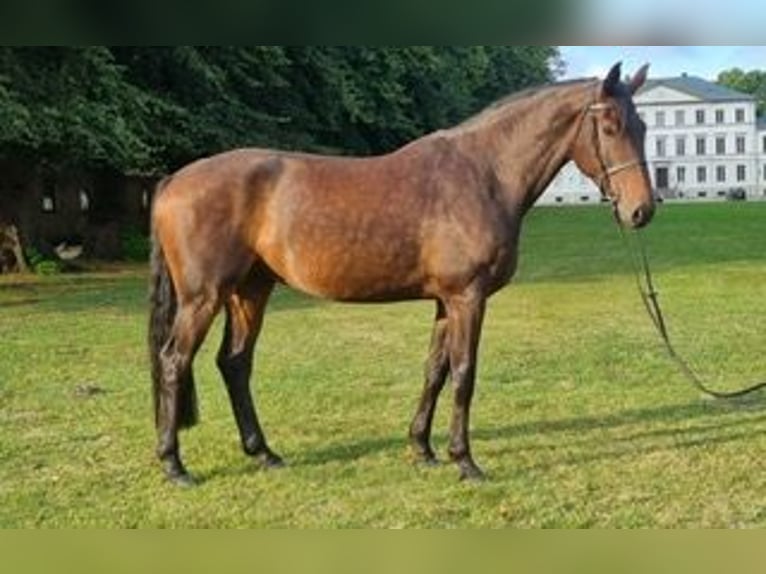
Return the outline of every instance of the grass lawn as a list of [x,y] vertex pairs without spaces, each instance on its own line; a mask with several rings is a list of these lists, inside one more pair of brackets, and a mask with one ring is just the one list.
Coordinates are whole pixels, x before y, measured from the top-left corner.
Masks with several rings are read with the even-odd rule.
[[[279,471],[260,471],[240,452],[233,418],[214,361],[222,325],[218,321],[195,362],[203,422],[181,436],[185,462],[203,483],[191,490],[165,484],[153,455],[154,439],[145,344],[146,281],[145,268],[47,278],[0,278],[0,526],[196,526],[203,527],[318,526],[721,527],[766,525],[766,393],[728,404],[703,397],[678,374],[661,349],[638,298],[626,253],[606,208],[536,208],[527,219],[516,282],[492,298],[486,319],[472,421],[474,454],[490,478],[482,484],[459,483],[454,465],[424,468],[410,464],[405,433],[419,393],[432,313],[431,302],[365,306],[331,304],[281,289],[273,298],[257,354],[255,387],[261,418],[272,447],[285,457],[289,466]],[[663,206],[646,233],[661,295],[676,344],[714,387],[725,389],[766,377],[766,202]],[[446,388],[434,425],[436,451],[444,455],[451,394]]]

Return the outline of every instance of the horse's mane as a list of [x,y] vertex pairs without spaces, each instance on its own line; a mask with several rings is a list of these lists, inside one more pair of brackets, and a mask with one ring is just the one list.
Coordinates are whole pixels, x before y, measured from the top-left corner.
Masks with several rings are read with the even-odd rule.
[[455,126],[455,129],[469,128],[478,126],[493,118],[500,112],[506,113],[510,111],[509,107],[516,107],[517,104],[524,103],[536,97],[550,94],[556,92],[561,89],[579,85],[583,85],[594,82],[597,78],[579,78],[564,81],[549,83],[524,89],[510,94],[499,99],[491,103],[475,114],[469,117],[459,124]]

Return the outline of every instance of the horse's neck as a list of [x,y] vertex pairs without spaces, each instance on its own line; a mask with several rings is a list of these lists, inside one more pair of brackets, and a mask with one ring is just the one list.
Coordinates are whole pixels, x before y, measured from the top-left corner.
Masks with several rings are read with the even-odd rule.
[[591,88],[587,85],[580,85],[544,94],[515,104],[504,113],[499,113],[474,133],[473,144],[474,152],[483,155],[500,186],[507,203],[516,211],[520,208],[525,211],[536,201],[570,157],[570,151],[574,140],[578,134],[585,110],[592,96]]

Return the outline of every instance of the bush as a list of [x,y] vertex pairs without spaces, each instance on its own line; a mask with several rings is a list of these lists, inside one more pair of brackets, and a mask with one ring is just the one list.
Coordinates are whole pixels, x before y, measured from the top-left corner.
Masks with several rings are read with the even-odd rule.
[[149,238],[138,230],[133,228],[125,229],[121,234],[121,246],[124,259],[128,261],[141,262],[148,261],[150,253],[151,247]]
[[34,273],[42,275],[52,275],[60,273],[63,269],[60,262],[52,259],[47,258],[34,248],[27,248],[24,252],[30,267]]
[[63,270],[60,262],[54,260],[50,260],[46,259],[41,261],[33,268],[36,273],[42,275],[54,275],[59,274]]

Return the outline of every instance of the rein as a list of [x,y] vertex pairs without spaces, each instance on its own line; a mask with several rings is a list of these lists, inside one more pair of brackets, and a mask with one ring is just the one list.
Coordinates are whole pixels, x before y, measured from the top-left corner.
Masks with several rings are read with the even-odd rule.
[[700,391],[717,399],[732,399],[744,396],[766,387],[766,381],[756,383],[744,388],[734,391],[727,392],[714,390],[707,386],[684,358],[678,354],[671,341],[666,322],[659,303],[658,293],[655,288],[649,264],[646,248],[638,231],[633,233],[634,240],[632,246],[622,225],[618,223],[620,233],[630,254],[639,294],[649,316],[667,352],[682,374]]
[[[683,357],[679,355],[672,343],[663,313],[659,303],[659,295],[655,287],[649,264],[646,248],[638,231],[633,233],[633,247],[630,243],[623,225],[618,221],[617,225],[630,256],[638,290],[645,308],[669,356],[684,376],[701,392],[717,399],[732,399],[744,396],[766,387],[766,381],[756,383],[744,388],[729,392],[716,390],[709,388]],[[619,194],[614,193],[611,183],[611,176],[622,171],[636,167],[644,167],[647,162],[640,160],[632,160],[606,166],[596,119],[594,115],[592,134],[594,151],[601,171],[596,177],[596,183],[603,196],[610,200],[614,210],[619,200]],[[595,101],[585,108],[586,114],[592,111],[599,111],[609,108],[608,104]]]

